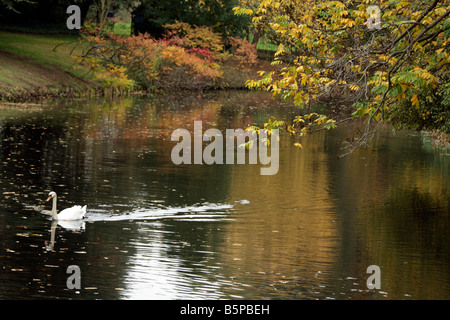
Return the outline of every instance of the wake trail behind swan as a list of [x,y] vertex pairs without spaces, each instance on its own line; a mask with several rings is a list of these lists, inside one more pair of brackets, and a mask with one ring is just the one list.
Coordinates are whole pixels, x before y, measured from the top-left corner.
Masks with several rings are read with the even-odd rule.
[[[229,210],[232,210],[235,206],[235,204],[225,204],[203,203],[203,204],[181,207],[166,207],[144,208],[139,208],[131,211],[127,211],[120,213],[116,213],[112,214],[106,210],[102,209],[94,209],[88,210],[85,221],[89,222],[104,221],[149,220],[174,219],[208,219],[227,218],[229,215]],[[236,201],[236,203],[249,203],[240,201]]]

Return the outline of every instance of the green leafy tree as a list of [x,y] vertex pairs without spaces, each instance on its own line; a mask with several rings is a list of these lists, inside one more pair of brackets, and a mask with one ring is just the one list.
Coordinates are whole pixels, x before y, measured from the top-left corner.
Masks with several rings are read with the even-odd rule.
[[232,35],[239,35],[244,33],[250,19],[244,16],[239,17],[235,15],[232,9],[237,5],[237,0],[206,0],[202,1],[192,0],[169,0],[165,1],[151,0],[143,0],[139,6],[133,11],[134,19],[134,29],[136,34],[139,32],[143,33],[148,32],[153,36],[158,38],[162,36],[166,30],[165,25],[174,23],[178,21],[187,23],[193,26],[205,26],[210,27],[216,32],[225,37]]

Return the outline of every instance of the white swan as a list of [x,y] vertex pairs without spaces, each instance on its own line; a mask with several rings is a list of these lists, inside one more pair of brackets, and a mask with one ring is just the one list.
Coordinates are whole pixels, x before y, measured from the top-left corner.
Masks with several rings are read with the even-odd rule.
[[58,214],[56,209],[57,203],[57,196],[55,192],[51,191],[47,200],[53,199],[52,211],[51,212],[53,221],[54,220],[63,220],[67,221],[80,220],[85,216],[87,207],[86,205],[82,207],[77,205],[63,210]]

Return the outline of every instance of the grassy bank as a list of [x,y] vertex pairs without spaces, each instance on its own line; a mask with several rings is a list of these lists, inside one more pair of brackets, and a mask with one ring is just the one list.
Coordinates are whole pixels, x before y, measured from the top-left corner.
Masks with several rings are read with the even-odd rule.
[[[100,84],[96,83],[88,68],[80,66],[72,57],[80,54],[83,48],[81,44],[77,43],[77,36],[67,35],[48,35],[20,33],[0,31],[0,101],[17,101],[45,97],[94,95],[101,92]],[[269,61],[262,61],[257,65],[246,67],[239,66],[231,60],[222,65],[223,77],[221,84],[221,88],[244,88],[246,80],[256,77],[259,70],[271,68]],[[185,79],[187,83],[191,79]]]
[[96,86],[85,68],[80,68],[70,56],[71,50],[75,54],[80,53],[81,47],[74,47],[77,40],[77,36],[63,35],[65,36],[15,33],[0,31],[0,100],[17,100],[31,98],[39,96],[53,96],[65,94],[78,95],[90,90],[95,90]]

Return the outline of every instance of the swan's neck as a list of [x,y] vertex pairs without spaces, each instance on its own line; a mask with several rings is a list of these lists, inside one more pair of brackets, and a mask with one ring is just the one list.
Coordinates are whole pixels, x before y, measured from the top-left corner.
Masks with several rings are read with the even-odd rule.
[[57,198],[56,196],[51,200],[53,200],[52,209],[51,214],[52,212],[52,218],[53,220],[57,220],[58,219],[57,210]]

